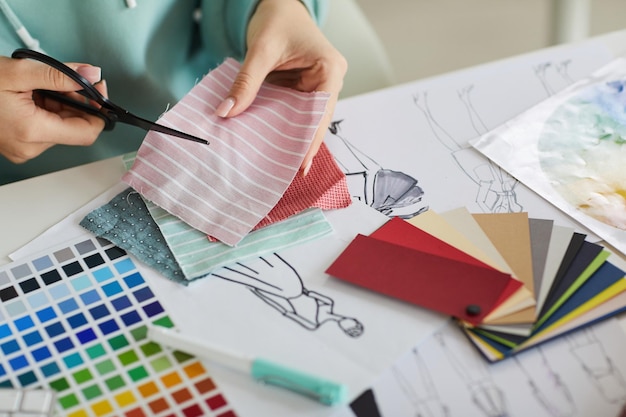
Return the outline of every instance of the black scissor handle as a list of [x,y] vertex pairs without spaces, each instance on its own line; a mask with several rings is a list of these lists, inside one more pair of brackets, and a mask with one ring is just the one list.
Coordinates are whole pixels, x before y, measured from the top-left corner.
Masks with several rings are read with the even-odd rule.
[[105,130],[112,130],[116,122],[124,123],[136,126],[147,131],[152,130],[173,136],[204,144],[210,144],[207,140],[146,120],[132,114],[123,108],[117,105],[104,96],[82,76],[72,69],[63,63],[51,57],[36,51],[24,48],[18,48],[12,54],[12,58],[25,59],[33,59],[46,64],[62,72],[78,84],[83,89],[76,92],[98,103],[102,108],[92,107],[86,104],[74,100],[61,93],[48,90],[39,90],[40,94],[45,95],[58,101],[86,112],[101,117],[105,122]]
[[105,125],[103,129],[107,131],[114,129],[117,117],[114,113],[110,112],[103,108],[99,109],[85,103],[73,99],[62,93],[55,91],[40,89],[34,91],[41,96],[50,98],[58,102],[72,107],[86,113],[100,117],[104,121]]

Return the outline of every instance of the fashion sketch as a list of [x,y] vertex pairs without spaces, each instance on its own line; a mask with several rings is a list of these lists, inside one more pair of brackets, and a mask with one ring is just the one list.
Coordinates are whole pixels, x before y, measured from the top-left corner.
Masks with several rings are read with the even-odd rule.
[[[476,184],[475,202],[484,213],[522,212],[524,208],[517,198],[516,188],[519,182],[498,166],[486,158],[476,158],[476,151],[467,144],[456,140],[438,120],[429,105],[427,91],[418,91],[413,96],[414,103],[425,118],[433,135],[449,152],[454,161],[470,180]],[[569,72],[570,60],[563,60],[559,62],[544,62],[536,65],[531,69],[548,96],[552,95],[573,82]],[[458,98],[466,110],[467,116],[476,135],[480,136],[486,134],[490,129],[484,122],[472,101],[474,85],[470,84],[457,90]]]
[[[564,60],[560,62],[554,63],[549,61],[538,64],[533,68],[535,74],[545,91],[548,97],[551,96],[560,90],[563,86],[563,82],[568,85],[574,82],[568,72],[571,60]],[[555,76],[559,79],[555,81],[553,76]]]
[[335,302],[332,298],[304,287],[302,280],[296,269],[278,254],[275,253],[269,256],[260,257],[254,260],[243,263],[239,262],[232,266],[223,268],[211,274],[212,276],[243,285],[249,289],[253,294],[287,318],[308,330],[313,331],[325,325],[334,324],[346,335],[352,337],[360,337],[364,330],[363,324],[355,318],[343,315],[335,312]]
[[557,417],[566,417],[575,416],[577,411],[572,393],[566,383],[550,364],[541,347],[536,347],[536,355],[530,355],[514,356],[513,359],[527,379],[532,395],[542,407],[550,416]]
[[382,213],[390,217],[411,218],[427,210],[428,206],[424,202],[424,191],[418,184],[418,180],[403,172],[384,168],[372,158],[365,154],[356,147],[341,134],[341,124],[343,120],[332,121],[329,129],[333,136],[339,140],[342,146],[341,152],[333,152],[336,161],[346,175],[349,188],[353,194],[353,198],[362,201]]
[[463,351],[461,347],[458,343],[449,343],[441,332],[436,332],[435,337],[448,360],[448,361],[468,390],[474,404],[485,417],[507,417],[510,415],[507,406],[505,394],[496,384],[481,358],[476,356],[470,356],[466,354],[467,350]]
[[[413,100],[415,105],[424,116],[433,135],[449,152],[454,161],[470,180],[476,184],[475,201],[482,211],[486,213],[500,213],[519,212],[523,211],[523,206],[517,202],[516,187],[519,182],[487,158],[476,158],[477,152],[467,144],[461,145],[437,120],[433,114],[428,102],[428,91],[423,91],[413,94]],[[470,96],[474,86],[470,85],[457,91],[459,99],[464,106],[474,130],[478,136],[487,133],[488,129],[473,105]]]
[[571,353],[578,362],[587,376],[590,382],[593,386],[609,403],[620,404],[626,402],[626,382],[620,371],[613,363],[609,355],[607,355],[601,342],[596,336],[592,328],[587,328],[566,336],[570,348],[569,349]]
[[411,357],[410,366],[397,366],[392,367],[392,373],[404,396],[411,404],[415,412],[412,416],[419,417],[448,417],[451,415],[448,407],[441,399],[426,363],[420,353],[418,348],[414,348],[411,353]]

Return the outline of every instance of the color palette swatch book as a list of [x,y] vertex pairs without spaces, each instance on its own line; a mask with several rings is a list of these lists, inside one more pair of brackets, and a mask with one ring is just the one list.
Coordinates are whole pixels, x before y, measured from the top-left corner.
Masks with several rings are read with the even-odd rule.
[[170,327],[175,326],[162,304],[127,253],[104,239],[84,238],[52,249],[44,253],[0,267],[0,388],[38,388],[53,389],[56,393],[56,412],[67,417],[106,416],[138,417],[143,416],[210,416],[233,417],[235,413],[201,362],[192,356],[165,348],[145,338],[148,324]]
[[576,232],[573,228],[557,225],[551,220],[529,218],[527,213],[471,214],[464,207],[440,214],[430,210],[409,220],[394,218],[368,236],[358,234],[326,271],[337,278],[389,296],[455,317],[469,339],[489,361],[498,361],[523,350],[626,310],[626,283],[625,272],[609,261],[611,253],[602,246],[587,239],[585,234]]

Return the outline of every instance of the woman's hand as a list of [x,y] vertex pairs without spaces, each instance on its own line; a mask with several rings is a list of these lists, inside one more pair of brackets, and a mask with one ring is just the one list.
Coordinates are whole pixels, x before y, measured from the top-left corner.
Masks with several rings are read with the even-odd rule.
[[[70,93],[77,90],[81,87],[59,71],[47,65],[31,60],[0,57],[0,153],[14,163],[22,163],[37,156],[55,144],[80,145],[86,146],[94,142],[104,127],[104,121],[96,116],[86,114],[54,101],[41,99],[33,92],[38,88]],[[69,63],[68,66],[78,72],[90,82],[95,83],[100,81],[100,68],[84,64]],[[99,82],[96,86],[100,92],[106,95],[106,86],[104,82]]]
[[227,99],[217,108],[216,115],[223,117],[231,117],[240,114],[252,103],[262,83],[266,78],[269,82],[306,92],[323,91],[331,94],[325,114],[321,121],[312,144],[304,159],[301,167],[302,175],[306,175],[324,137],[330,123],[347,68],[347,63],[344,57],[334,48],[314,22],[305,6],[298,0],[261,0],[249,24],[247,34],[247,53],[241,69],[234,82]]

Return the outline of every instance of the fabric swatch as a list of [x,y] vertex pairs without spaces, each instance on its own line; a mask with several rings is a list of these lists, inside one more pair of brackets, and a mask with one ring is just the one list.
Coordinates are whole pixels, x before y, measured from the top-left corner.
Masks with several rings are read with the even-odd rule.
[[[326,145],[322,143],[318,152],[314,158],[308,175],[304,177],[297,175],[272,211],[256,225],[253,230],[257,230],[301,212],[310,208],[318,208],[322,210],[338,209],[348,207],[352,202],[345,175],[341,170]],[[156,205],[148,204],[149,209],[153,215],[157,224],[162,228],[162,219],[165,218],[167,223],[172,221],[160,212],[156,214],[154,212]],[[131,168],[136,157],[136,153],[130,153],[123,156],[123,161],[127,169]],[[208,236],[209,240],[213,242],[219,241],[212,236]]]
[[170,279],[185,284],[189,281],[202,277],[221,267],[283,250],[294,245],[310,241],[332,233],[333,229],[320,209],[309,209],[299,214],[250,234],[243,239],[237,247],[232,247],[219,242],[210,242],[203,233],[191,227],[163,209],[145,200],[134,190],[129,188],[113,198],[110,202],[90,212],[79,224],[96,235],[111,241]]
[[307,210],[286,219],[250,233],[234,247],[218,242],[211,242],[204,233],[195,229],[166,211],[150,202],[146,202],[148,208],[185,276],[190,277],[208,274],[220,267],[275,252],[320,238],[333,232],[332,227],[320,209],[315,208]]
[[128,252],[147,265],[157,270],[169,279],[179,283],[187,284],[189,280],[184,275],[174,256],[168,247],[158,226],[153,220],[145,205],[143,198],[134,190],[128,188],[117,195],[106,204],[92,211],[81,220],[80,225],[98,237],[106,239]]
[[229,59],[205,77],[179,102],[159,119],[160,123],[209,140],[210,144],[206,145],[180,139],[152,131],[148,133],[137,153],[134,165],[122,179],[146,198],[197,229],[229,245],[235,245],[259,223],[277,204],[293,180],[309,147],[325,110],[329,94],[324,92],[304,93],[264,83],[254,102],[245,112],[234,118],[223,119],[214,115],[216,107],[225,99],[239,68],[239,62]]
[[315,207],[325,210],[344,208],[350,205],[352,201],[345,175],[338,166],[326,145],[322,143],[312,163],[309,173],[305,176],[297,175],[275,207],[254,228],[258,229],[302,211],[311,207]]

